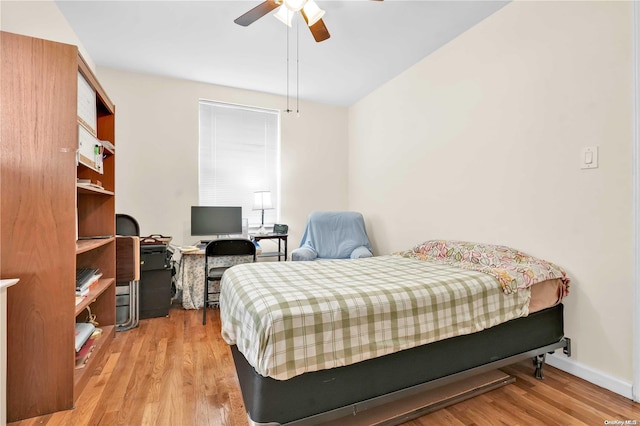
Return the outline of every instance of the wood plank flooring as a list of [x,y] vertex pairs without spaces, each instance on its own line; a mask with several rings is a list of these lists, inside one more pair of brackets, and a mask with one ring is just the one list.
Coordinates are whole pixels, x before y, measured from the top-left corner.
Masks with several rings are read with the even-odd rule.
[[[209,309],[206,327],[201,324],[202,311],[187,311],[177,307],[170,309],[170,317],[141,320],[138,328],[125,332],[117,333],[110,350],[77,401],[75,409],[13,423],[9,426],[149,425],[244,426],[248,423],[229,347],[220,336],[220,321],[217,309]],[[502,369],[515,377],[517,382],[405,423],[411,426],[446,425],[603,425],[607,421],[620,421],[640,425],[640,405],[622,397],[549,366],[545,366],[545,381],[534,379],[531,362],[527,361]]]

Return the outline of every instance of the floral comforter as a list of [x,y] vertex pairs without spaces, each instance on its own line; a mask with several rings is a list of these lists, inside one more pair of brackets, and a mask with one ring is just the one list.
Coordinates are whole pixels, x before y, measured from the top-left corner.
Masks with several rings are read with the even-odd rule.
[[564,285],[564,296],[568,295],[570,280],[563,269],[553,263],[534,257],[515,249],[504,246],[460,241],[438,240],[430,240],[416,246],[411,250],[395,253],[401,256],[450,265],[465,269],[483,272],[493,276],[499,281],[505,294],[509,294],[520,289],[525,289],[536,283],[551,279],[561,279]]

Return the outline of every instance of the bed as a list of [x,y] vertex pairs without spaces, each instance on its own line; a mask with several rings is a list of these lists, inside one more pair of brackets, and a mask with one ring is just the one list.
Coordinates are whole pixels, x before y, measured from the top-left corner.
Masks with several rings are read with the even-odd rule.
[[405,252],[365,259],[315,262],[258,263],[234,266],[223,275],[220,300],[222,336],[230,345],[249,419],[252,424],[315,424],[340,418],[441,385],[531,357],[536,362],[535,374],[541,377],[545,354],[562,348],[569,355],[570,341],[564,336],[562,299],[568,294],[569,282],[565,272],[556,265],[507,247],[465,242],[436,240],[423,243]]

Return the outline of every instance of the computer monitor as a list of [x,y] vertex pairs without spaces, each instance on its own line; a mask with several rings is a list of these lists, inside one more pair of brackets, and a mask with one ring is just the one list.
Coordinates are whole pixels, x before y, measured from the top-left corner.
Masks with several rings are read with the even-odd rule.
[[242,207],[205,206],[191,206],[191,236],[208,236],[232,234],[242,234]]

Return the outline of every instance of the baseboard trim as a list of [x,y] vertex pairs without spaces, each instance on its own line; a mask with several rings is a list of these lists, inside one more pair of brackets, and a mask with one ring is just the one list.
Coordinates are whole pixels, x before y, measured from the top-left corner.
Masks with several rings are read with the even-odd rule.
[[631,383],[626,382],[602,372],[589,367],[563,355],[557,354],[551,354],[546,357],[546,363],[554,367],[599,386],[629,399],[633,399],[633,388]]

